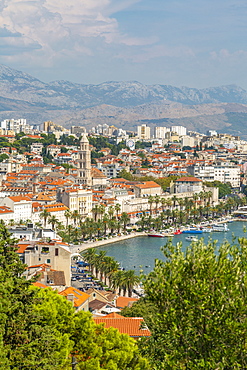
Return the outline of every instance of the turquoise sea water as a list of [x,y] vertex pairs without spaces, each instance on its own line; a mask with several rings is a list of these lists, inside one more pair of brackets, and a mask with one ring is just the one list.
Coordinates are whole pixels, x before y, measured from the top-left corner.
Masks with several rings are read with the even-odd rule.
[[[98,248],[98,249],[107,251],[106,255],[114,257],[119,262],[121,267],[127,270],[132,269],[138,273],[140,270],[140,266],[145,273],[150,272],[154,266],[154,261],[156,258],[161,259],[165,259],[160,249],[165,244],[168,238],[137,237],[130,239],[114,243]],[[231,242],[233,236],[237,237],[247,237],[247,232],[243,231],[247,226],[247,222],[236,222],[228,223],[229,232],[217,232],[205,233],[197,235],[198,239],[203,237],[206,243],[209,238],[213,240],[218,240],[219,243],[225,240]],[[173,244],[182,241],[184,247],[190,243],[186,239],[186,234],[173,236]]]

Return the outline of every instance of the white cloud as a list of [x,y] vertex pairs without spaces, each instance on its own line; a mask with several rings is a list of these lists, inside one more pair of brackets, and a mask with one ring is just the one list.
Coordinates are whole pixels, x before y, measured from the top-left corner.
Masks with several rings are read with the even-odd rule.
[[[10,55],[19,54],[23,44],[25,44],[23,57],[28,56],[28,47],[30,48],[31,58],[35,58],[37,62],[42,56],[42,63],[49,61],[49,64],[62,56],[69,55],[74,58],[86,55],[92,55],[94,51],[90,41],[93,38],[101,40],[101,46],[111,43],[133,45],[140,45],[145,44],[145,40],[137,39],[132,39],[127,36],[120,34],[117,21],[110,15],[115,11],[123,9],[141,0],[70,0],[66,1],[56,0],[5,0],[0,6],[2,10],[0,14],[0,24],[10,33],[21,35],[18,39],[9,39],[9,43],[8,47]],[[33,53],[34,49],[38,50]]]

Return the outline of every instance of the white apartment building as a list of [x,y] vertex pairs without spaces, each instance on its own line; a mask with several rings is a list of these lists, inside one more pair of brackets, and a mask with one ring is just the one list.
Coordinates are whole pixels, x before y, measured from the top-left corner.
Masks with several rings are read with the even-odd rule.
[[32,202],[29,197],[21,196],[8,196],[10,197],[1,198],[0,201],[0,206],[5,206],[10,208],[13,212],[13,218],[15,222],[17,222],[21,220],[25,221],[27,220],[31,220],[32,216]]
[[116,178],[121,170],[126,169],[126,171],[129,171],[129,167],[128,166],[124,166],[121,164],[117,162],[115,163],[106,163],[108,164],[98,162],[97,164],[97,168],[108,178]]
[[194,147],[195,145],[195,141],[194,137],[189,136],[185,135],[186,136],[182,136],[181,141],[182,147],[187,146]]
[[11,131],[15,132],[13,133],[18,133],[23,132],[26,134],[32,134],[33,132],[33,126],[29,126],[31,125],[27,124],[26,119],[22,119],[6,119],[0,123],[0,128],[6,131],[6,132]]
[[165,138],[165,134],[168,132],[170,132],[170,128],[166,127],[155,127],[155,138],[158,139],[163,139]]
[[232,187],[236,188],[240,187],[240,167],[238,166],[202,166],[196,165],[198,166],[192,166],[188,167],[188,172],[192,175],[196,177],[201,179],[203,181],[219,181],[223,183],[230,183]]
[[145,124],[140,125],[142,126],[137,126],[137,135],[140,140],[146,140],[150,139],[151,135],[150,137],[150,127],[149,127]]
[[187,135],[187,129],[185,127],[181,126],[172,126],[171,129],[171,131],[177,133],[179,136],[183,136]]

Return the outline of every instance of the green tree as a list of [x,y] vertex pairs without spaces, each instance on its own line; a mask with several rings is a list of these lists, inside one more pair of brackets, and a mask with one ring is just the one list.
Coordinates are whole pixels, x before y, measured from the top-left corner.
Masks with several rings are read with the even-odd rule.
[[143,277],[146,302],[156,307],[157,313],[152,318],[152,322],[149,327],[152,333],[152,338],[144,344],[143,351],[150,359],[156,369],[242,369],[247,367],[247,279],[246,275],[247,267],[247,239],[239,238],[238,243],[234,241],[232,245],[226,241],[216,249],[216,244],[210,241],[207,245],[201,239],[198,243],[193,243],[183,252],[181,243],[174,246],[170,240],[163,249],[166,261],[156,260],[154,270],[148,275]]
[[56,216],[53,215],[49,217],[48,220],[48,224],[49,222],[52,226],[53,231],[55,228],[55,226],[58,222],[59,221],[56,217]]
[[6,228],[0,224],[0,295],[1,299],[0,310],[0,369],[8,370],[13,369],[34,370],[38,368],[59,370],[65,365],[68,359],[70,345],[68,336],[64,337],[52,326],[48,325],[34,307],[40,301],[34,289],[31,289],[32,280],[26,280],[22,275],[26,269],[25,265],[21,262],[14,246],[15,242],[11,237]]
[[98,370],[102,369],[109,370],[147,370],[150,368],[147,360],[141,357],[138,351],[136,343],[133,339],[124,334],[120,334],[117,329],[111,328],[105,329],[103,325],[96,325],[91,319],[89,313],[81,312],[75,316],[75,329],[71,339],[74,341],[74,347],[73,354],[77,362],[77,368],[81,370]]
[[45,209],[40,213],[40,217],[43,218],[44,222],[44,228],[46,228],[46,225],[48,217],[52,216],[51,215],[51,213]]

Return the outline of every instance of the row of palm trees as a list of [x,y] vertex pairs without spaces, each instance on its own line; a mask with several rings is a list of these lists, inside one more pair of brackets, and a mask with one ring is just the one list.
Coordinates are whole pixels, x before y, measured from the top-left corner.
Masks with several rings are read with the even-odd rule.
[[237,197],[231,197],[224,201],[220,201],[218,205],[213,205],[208,202],[208,203],[198,205],[197,200],[189,199],[177,199],[175,204],[175,197],[173,202],[173,207],[164,209],[163,211],[158,214],[158,210],[152,218],[151,211],[149,215],[143,214],[138,222],[138,224],[142,230],[151,228],[156,230],[160,230],[164,226],[175,226],[191,223],[198,223],[202,221],[202,219],[212,219],[229,215],[234,211],[240,206],[244,206],[247,202],[247,198],[245,197],[240,198],[236,196]]
[[[154,213],[158,214],[157,213],[160,208],[164,211],[165,209],[169,209],[181,207],[185,206],[185,207],[194,205],[198,206],[201,205],[203,206],[211,204],[212,195],[212,191],[202,191],[199,193],[194,193],[192,198],[184,197],[185,198],[178,197],[174,194],[173,196],[168,198],[168,197],[165,198],[158,195],[152,196],[151,194],[148,199],[148,202],[150,206],[150,216]],[[154,209],[153,209],[152,205],[155,205]]]
[[95,277],[103,282],[116,292],[117,289],[120,296],[122,292],[125,297],[128,291],[128,296],[131,298],[134,286],[140,282],[140,278],[136,275],[134,270],[119,270],[119,263],[112,257],[107,256],[105,251],[96,252],[95,248],[91,248],[82,253],[83,258],[90,266],[90,271]]
[[[82,218],[78,211],[71,212],[68,210],[65,211],[66,222],[66,226],[53,219],[53,224],[51,223],[51,219],[48,218],[48,222],[52,224],[53,228],[55,227],[58,235],[62,237],[64,242],[73,243],[77,243],[84,240],[89,239],[91,240],[97,238],[97,239],[106,238],[116,232],[118,233],[122,232],[126,233],[127,224],[129,223],[130,219],[129,215],[124,211],[120,216],[117,206],[117,210],[113,207],[109,207],[108,212],[103,214],[99,217],[99,213],[93,212],[94,217],[92,218],[87,217],[86,220]],[[69,223],[71,219],[72,223]],[[105,206],[104,209],[105,212]]]

